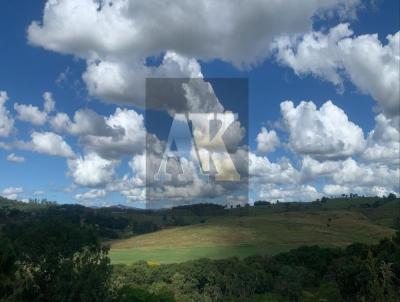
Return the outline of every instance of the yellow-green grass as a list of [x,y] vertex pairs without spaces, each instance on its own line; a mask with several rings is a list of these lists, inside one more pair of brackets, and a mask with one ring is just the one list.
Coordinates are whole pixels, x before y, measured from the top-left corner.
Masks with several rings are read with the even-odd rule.
[[127,264],[141,260],[162,263],[180,262],[205,257],[215,259],[235,256],[243,257],[255,254],[274,254],[292,249],[302,245],[344,246],[354,242],[373,243],[384,237],[391,236],[394,231],[389,228],[372,223],[367,217],[360,213],[348,211],[316,211],[308,212],[267,213],[262,215],[244,216],[224,216],[208,218],[206,223],[166,229],[157,232],[121,240],[112,241],[110,255],[113,264]]

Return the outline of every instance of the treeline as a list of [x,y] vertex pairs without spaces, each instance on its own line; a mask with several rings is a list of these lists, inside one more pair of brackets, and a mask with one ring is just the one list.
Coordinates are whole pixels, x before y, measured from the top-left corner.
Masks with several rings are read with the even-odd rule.
[[[264,211],[273,213],[278,212],[301,211],[314,211],[336,209],[343,209],[361,212],[373,221],[380,215],[384,215],[389,227],[400,228],[400,215],[395,213],[400,211],[400,201],[393,193],[384,198],[375,197],[359,197],[330,199],[325,197],[313,202],[285,202],[272,203],[265,201],[256,201],[252,207],[248,205],[231,207],[204,203],[159,210],[145,210],[121,207],[90,208],[75,204],[68,204],[60,205],[46,200],[34,201],[27,203],[13,201],[0,197],[0,226],[16,222],[20,222],[30,218],[50,214],[56,217],[61,217],[71,222],[94,227],[99,237],[103,239],[112,239],[123,238],[153,232],[164,228],[204,223],[211,217],[228,215],[233,216],[239,216],[258,215],[260,211]],[[384,209],[389,205],[393,211]]]
[[303,247],[271,257],[265,256],[252,256],[242,260],[235,258],[220,260],[202,259],[179,264],[171,264],[158,266],[142,262],[127,266],[116,266],[113,273],[115,279],[124,284],[127,293],[131,292],[144,291],[166,298],[158,301],[291,301],[302,301],[313,302],[319,301],[338,302],[342,301],[385,302],[399,302],[400,292],[400,232],[391,239],[386,239],[375,245],[353,244],[344,249],[322,248],[317,246]]
[[114,239],[128,237],[153,232],[164,228],[176,226],[181,226],[198,223],[204,223],[207,217],[226,214],[226,210],[223,206],[212,204],[200,204],[188,206],[182,206],[170,209],[160,210],[146,210],[116,207],[90,208],[75,204],[69,204],[59,205],[45,200],[41,201],[32,201],[28,203],[13,201],[0,197],[0,226],[16,223],[20,223],[24,221],[45,216],[59,217],[72,223],[90,226],[94,228],[98,236],[103,239]]

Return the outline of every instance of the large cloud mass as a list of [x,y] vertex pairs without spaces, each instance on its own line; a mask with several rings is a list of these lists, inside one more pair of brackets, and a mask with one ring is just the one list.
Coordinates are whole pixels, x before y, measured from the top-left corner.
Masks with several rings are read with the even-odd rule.
[[218,1],[129,1],[125,0],[115,1],[105,0],[101,1],[85,0],[59,0],[46,3],[42,22],[33,22],[28,29],[28,36],[31,43],[62,53],[71,53],[84,58],[131,57],[133,54],[140,58],[158,54],[163,51],[173,50],[186,56],[207,59],[218,58],[239,64],[246,63],[253,63],[266,56],[272,38],[277,35],[289,32],[297,32],[308,29],[311,24],[311,18],[316,14],[334,11],[344,14],[353,12],[359,1],[329,0],[316,1],[310,0],[295,2],[289,0],[277,1],[266,0],[246,1],[232,1],[228,0]]
[[[302,33],[309,29],[315,16],[336,13],[342,17],[352,15],[359,4],[360,0],[307,0],[294,2],[290,0],[278,1],[267,0],[247,1],[160,1],[156,0],[148,1],[121,0],[117,1],[71,0],[59,0],[46,2],[42,22],[32,22],[28,29],[28,38],[31,44],[61,53],[72,54],[87,61],[87,68],[83,77],[91,94],[104,100],[120,103],[142,105],[144,92],[144,78],[149,77],[186,77],[201,76],[196,59],[210,60],[219,59],[233,63],[238,66],[249,66],[265,59],[270,54],[270,44],[274,37],[286,33]],[[147,58],[166,54],[159,65],[146,63]]]

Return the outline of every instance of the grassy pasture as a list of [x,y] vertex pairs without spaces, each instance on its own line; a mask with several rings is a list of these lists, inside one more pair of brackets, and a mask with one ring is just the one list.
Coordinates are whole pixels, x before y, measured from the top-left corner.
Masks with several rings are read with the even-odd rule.
[[255,254],[274,254],[294,248],[301,245],[343,246],[354,242],[373,243],[384,237],[390,236],[394,231],[387,227],[372,222],[367,216],[360,212],[344,210],[309,211],[273,213],[267,210],[257,210],[253,208],[248,215],[207,217],[205,223],[165,229],[156,232],[124,239],[112,241],[110,255],[113,264],[127,264],[142,260],[154,263],[166,263],[179,262],[206,257],[214,259],[234,256],[243,257]]

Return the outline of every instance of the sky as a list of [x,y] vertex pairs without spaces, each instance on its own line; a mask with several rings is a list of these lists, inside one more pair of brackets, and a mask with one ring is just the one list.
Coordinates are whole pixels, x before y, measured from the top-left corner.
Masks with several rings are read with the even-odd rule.
[[[63,203],[79,203],[91,206],[122,204],[144,208],[149,187],[160,189],[164,197],[201,201],[227,196],[233,203],[248,200],[311,201],[321,197],[353,193],[363,195],[380,196],[400,192],[400,105],[399,86],[400,58],[399,1],[389,0],[364,1],[360,0],[248,1],[185,1],[71,0],[27,1],[18,0],[0,2],[0,195],[17,200],[46,199]],[[247,101],[248,119],[238,121],[229,135],[236,157],[247,159],[246,199],[233,194],[230,185],[208,185],[193,171],[190,181],[163,185],[146,183],[146,164],[168,137],[168,127],[146,121],[146,78],[196,78],[183,100],[163,103],[163,113],[171,119],[179,106],[192,110],[226,112],[238,102],[233,95],[235,83],[220,90],[214,78],[245,80],[248,86]],[[153,150],[146,149],[145,143],[150,134]],[[193,162],[188,160],[188,168],[192,169]]]

